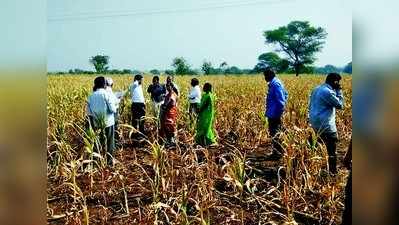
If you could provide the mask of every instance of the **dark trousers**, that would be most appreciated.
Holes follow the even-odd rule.
[[[345,188],[345,198],[344,202],[345,206],[342,218],[342,225],[351,225],[352,223],[352,170],[351,168],[349,177],[347,183],[347,184]]]
[[[336,148],[338,137],[336,132],[331,132],[329,133],[322,133],[321,132],[319,141],[323,141],[326,146],[328,154],[329,171],[334,174],[338,173],[337,172],[337,165]]]
[[[282,130],[282,123],[281,118],[268,118],[268,127],[269,133],[272,138],[272,142],[273,150],[274,153],[278,153],[282,154],[283,152],[283,148],[282,148],[280,140],[277,134]]]
[[[101,130],[99,138],[99,140],[103,149],[105,150],[106,154],[107,162],[108,164],[112,164],[112,161],[113,153],[115,149],[115,125],[114,125],[107,127],[103,130]],[[89,116],[90,124],[91,125],[93,130],[94,130],[101,129],[96,127],[95,128],[94,117],[90,116]],[[100,150],[96,149],[94,150],[98,151]]]
[[[104,130],[104,135],[103,133],[99,134],[102,135],[99,137],[104,137],[107,139],[103,140],[100,139],[101,143],[103,143],[103,147],[106,143],[107,160],[107,164],[112,164],[112,160],[113,154],[115,147],[115,128],[113,124],[112,126],[106,127]]]
[[[190,115],[193,114],[193,115],[197,115],[199,112],[199,103],[190,103],[189,109]]]
[[[144,135],[145,133],[144,126],[145,108],[145,104],[143,103],[132,103],[131,107],[132,119],[132,126]]]
[[[201,104],[197,103],[190,103],[189,108],[189,112],[190,124],[191,126],[195,125],[195,123],[197,119],[199,112],[199,105]]]

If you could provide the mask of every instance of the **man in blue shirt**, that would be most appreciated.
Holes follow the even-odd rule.
[[[153,115],[157,120],[157,124],[158,124],[160,108],[164,100],[166,93],[166,88],[162,85],[159,82],[159,76],[154,76],[152,80],[152,84],[148,86],[147,93],[149,93],[151,96],[152,103],[153,109]]]
[[[269,133],[272,138],[273,153],[268,158],[274,158],[278,159],[282,157],[283,149],[281,145],[280,141],[278,137],[278,133],[282,130],[282,122],[281,118],[285,109],[285,106],[288,98],[288,94],[284,87],[283,83],[277,78],[275,73],[272,68],[265,63],[261,62],[257,65],[263,72],[265,80],[268,84],[268,89],[266,97],[266,110],[265,115],[268,120],[268,125]]]
[[[327,75],[325,83],[317,87],[313,90],[310,98],[309,111],[309,120],[312,127],[314,129],[318,136],[324,143],[326,145],[329,157],[329,169],[330,173],[335,174],[337,173],[336,164],[336,145],[338,140],[336,124],[335,119],[335,109],[343,109],[344,104],[342,91],[340,81],[342,78],[339,74],[335,73],[331,73]]]

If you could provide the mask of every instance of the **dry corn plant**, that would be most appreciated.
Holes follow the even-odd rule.
[[[228,76],[198,76],[201,85],[207,81],[212,83],[217,99],[215,129],[220,145],[204,149],[194,144],[195,127],[187,113],[189,105],[187,98],[190,87],[191,76],[174,77],[180,88],[180,93],[178,102],[177,145],[175,149],[165,149],[159,142],[156,118],[152,117],[149,109],[144,119],[147,135],[144,143],[137,145],[129,138],[138,131],[131,126],[130,97],[125,95],[119,107],[118,149],[113,153],[117,163],[112,167],[107,166],[106,155],[97,150],[102,148],[97,131],[86,129],[86,104],[94,76],[69,76],[48,76],[48,145],[47,152],[48,198],[49,224],[89,224],[250,224],[305,224],[311,222],[318,224],[339,224],[343,206],[343,193],[347,172],[340,167],[336,178],[328,176],[328,164],[326,147],[318,141],[318,137],[309,126],[307,116],[309,96],[313,88],[324,82],[324,76],[308,75],[297,77],[289,75],[279,75],[289,93],[289,99],[283,119],[284,132],[280,136],[285,153],[281,161],[271,162],[265,160],[265,155],[271,152],[270,138],[267,131],[267,121],[264,116],[264,105],[267,86],[262,76],[256,75]],[[340,138],[337,154],[341,159],[352,132],[351,95],[351,76],[344,76],[342,83],[345,100],[345,109],[337,112],[337,127]],[[132,81],[132,76],[112,76],[115,90],[126,90]],[[151,78],[145,76],[144,87]],[[150,109],[150,102],[146,101],[146,108]],[[151,99],[145,92],[145,99]],[[161,82],[166,78],[161,75]]]

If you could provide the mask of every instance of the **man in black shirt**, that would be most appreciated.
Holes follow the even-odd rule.
[[[166,90],[164,86],[159,83],[159,78],[158,76],[154,76],[152,82],[152,84],[148,87],[147,92],[151,95],[152,105],[152,109],[153,115],[156,119],[157,117],[157,122],[158,124],[160,109],[160,107],[162,104],[163,103],[166,92]]]

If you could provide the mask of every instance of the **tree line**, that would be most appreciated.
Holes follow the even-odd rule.
[[[274,29],[268,30],[263,33],[266,45],[270,45],[275,47],[275,51],[264,53],[258,56],[258,60],[264,61],[274,69],[278,73],[293,73],[297,76],[302,73],[309,74],[325,74],[333,72],[342,72],[352,74],[352,61],[343,67],[339,67],[332,65],[327,65],[323,67],[315,67],[313,64],[316,60],[315,54],[322,50],[327,34],[324,28],[311,26],[308,21],[292,21],[287,25]],[[193,69],[184,57],[177,57],[173,59],[171,66],[174,68],[163,71],[165,74],[172,75],[226,74],[255,74],[260,72],[256,66],[251,69],[241,69],[236,66],[229,66],[226,61],[217,66],[213,66],[210,61],[204,60],[200,69]],[[113,69],[109,70],[109,63],[110,57],[105,55],[97,55],[90,58],[89,61],[93,66],[96,71],[86,71],[77,69],[68,71],[69,74],[133,74],[141,71],[127,69],[121,70]],[[149,71],[151,74],[161,74],[162,71],[154,69]],[[63,74],[62,72],[57,74]]]

